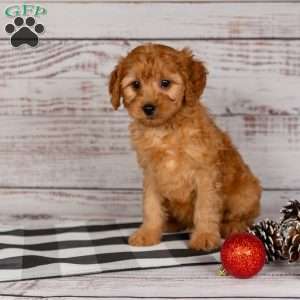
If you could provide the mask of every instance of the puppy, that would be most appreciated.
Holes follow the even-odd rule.
[[[199,99],[206,85],[207,72],[202,62],[195,59],[189,49],[178,50],[159,44],[145,44],[134,49],[125,58],[121,58],[118,64],[110,76],[109,89],[112,105],[115,110],[119,109],[121,97],[125,107],[132,119],[129,129],[139,164],[142,168],[144,177],[143,184],[144,189],[143,200],[143,224],[129,239],[129,244],[136,246],[147,246],[159,243],[163,232],[187,229],[192,230],[189,245],[194,250],[211,250],[220,246],[221,237],[225,238],[231,234],[244,231],[259,214],[261,190],[259,182],[244,162],[228,136],[218,128]]]

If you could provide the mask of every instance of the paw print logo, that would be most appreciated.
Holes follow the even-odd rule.
[[[6,25],[5,30],[8,34],[12,34],[11,37],[11,43],[13,47],[18,47],[23,44],[26,44],[32,47],[36,46],[37,45],[39,40],[38,35],[44,32],[44,26],[41,24],[34,24],[36,23],[34,18],[32,17],[27,17],[24,25],[24,19],[21,17],[16,17],[14,20],[14,24],[8,24]]]

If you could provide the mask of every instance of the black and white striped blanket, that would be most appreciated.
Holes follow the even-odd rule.
[[[149,247],[133,247],[127,244],[128,236],[138,227],[140,223],[129,223],[98,225],[86,223],[82,223],[70,226],[54,226],[50,228],[36,229],[12,229],[0,231],[0,281],[22,280],[36,278],[44,278],[65,276],[97,273],[113,271],[165,267],[198,264],[219,264],[219,252],[207,253],[191,250],[187,248],[188,233],[184,232],[178,233],[164,234],[161,244]]]

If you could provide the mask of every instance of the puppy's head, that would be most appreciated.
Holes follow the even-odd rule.
[[[138,47],[131,51],[125,58],[121,58],[118,64],[110,76],[109,89],[112,105],[116,111],[120,105],[120,99],[123,98],[124,105],[131,117],[145,125],[153,126],[160,125],[172,118],[184,105],[192,106],[198,101],[205,87],[206,81],[206,70],[204,66],[201,62],[194,59],[190,49],[176,50],[167,46],[156,44],[147,44]]]

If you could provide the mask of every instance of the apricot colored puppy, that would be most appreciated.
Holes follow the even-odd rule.
[[[177,50],[160,44],[145,44],[134,49],[125,58],[121,58],[110,78],[109,87],[112,105],[115,110],[119,108],[121,97],[125,107],[132,119],[129,129],[139,164],[144,171],[143,224],[129,239],[129,244],[137,246],[145,246],[159,243],[163,232],[180,230],[186,228],[192,230],[189,247],[199,250],[210,250],[218,247],[222,237],[245,230],[259,214],[261,190],[259,182],[242,159],[227,134],[218,128],[199,99],[206,85],[207,72],[201,61],[195,59],[189,49]]]

